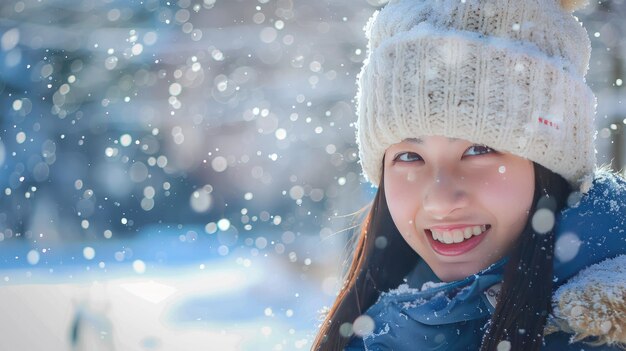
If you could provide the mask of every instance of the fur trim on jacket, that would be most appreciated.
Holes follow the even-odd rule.
[[[546,334],[561,331],[572,334],[571,342],[583,341],[595,346],[603,345],[614,346],[626,349],[626,255],[621,255],[615,258],[605,260],[581,271],[558,289],[553,295],[553,310],[546,327]]]

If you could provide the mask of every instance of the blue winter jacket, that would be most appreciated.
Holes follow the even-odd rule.
[[[626,235],[626,180],[607,172],[598,172],[589,191],[578,201],[561,212],[557,219],[555,230],[555,242],[553,311],[548,322],[543,350],[618,350],[619,343],[626,345]],[[365,312],[374,320],[374,331],[362,338],[354,336],[345,350],[479,350],[487,321],[494,310],[495,298],[502,276],[506,258],[476,274],[455,282],[441,283],[425,263],[421,261],[407,277],[407,283],[381,295],[379,300]],[[597,341],[599,345],[592,346],[587,341]]]

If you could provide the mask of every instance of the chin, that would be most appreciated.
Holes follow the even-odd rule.
[[[459,263],[454,265],[450,265],[446,267],[435,267],[431,266],[431,268],[437,277],[443,282],[450,282],[454,281],[461,280],[482,270],[482,268],[475,267],[476,269],[468,267],[466,263]],[[459,269],[459,267],[463,267],[463,269]]]
[[[437,271],[433,269],[433,271],[438,278],[443,282],[450,282],[454,281],[461,280],[472,274],[473,273],[467,274],[463,272],[446,270],[441,271],[441,270]]]

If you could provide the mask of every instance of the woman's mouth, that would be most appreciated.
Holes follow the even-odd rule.
[[[479,244],[484,239],[486,231],[487,233],[491,227],[491,225],[478,225],[462,227],[451,229],[425,229],[425,232],[432,249],[437,253],[444,256],[454,256],[463,254],[471,250]]]

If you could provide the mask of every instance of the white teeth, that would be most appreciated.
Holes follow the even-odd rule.
[[[464,231],[464,237],[465,239],[469,239],[472,235],[473,237],[473,229],[470,227],[466,227]]]
[[[454,230],[452,231],[453,239],[454,243],[459,243],[463,241],[464,239],[464,232],[463,232],[460,230]]]
[[[433,239],[447,244],[458,243],[462,242],[472,237],[473,236],[477,236],[483,233],[487,228],[486,224],[481,226],[477,226],[467,227],[463,229],[446,230],[442,231],[431,230],[431,232]]]

